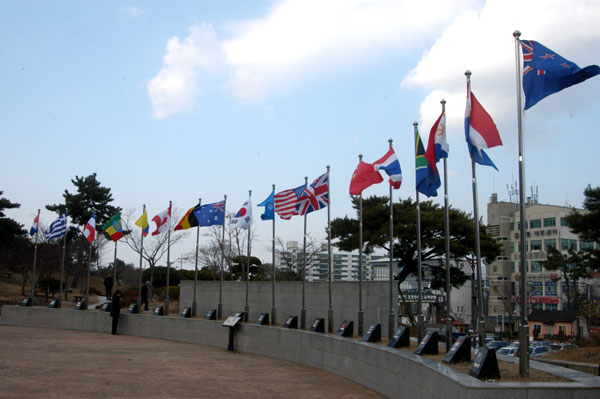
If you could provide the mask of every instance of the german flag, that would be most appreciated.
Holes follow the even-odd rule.
[[[102,229],[110,236],[113,241],[117,241],[123,237],[122,225],[121,221],[120,212],[117,212],[107,223],[103,225]]]
[[[200,205],[196,205],[188,210],[184,216],[174,229],[175,231],[180,230],[185,230],[199,225],[198,221],[195,215],[194,214],[194,210],[195,210],[200,207]]]

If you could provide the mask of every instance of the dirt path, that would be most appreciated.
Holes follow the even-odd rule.
[[[67,330],[4,326],[0,326],[0,398],[217,398],[221,397],[234,398],[380,398],[380,395],[360,385],[326,372],[284,361],[256,355],[228,352],[223,349],[156,339]]]

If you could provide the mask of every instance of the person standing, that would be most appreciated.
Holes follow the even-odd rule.
[[[144,306],[144,310],[148,312],[149,303],[148,298],[150,281],[146,281],[145,285],[142,286],[141,291],[141,302]]]
[[[121,305],[120,301],[121,297],[121,290],[116,290],[112,296],[111,309],[110,314],[112,318],[112,335],[118,335],[117,330],[118,322],[120,314]]]
[[[111,299],[111,295],[113,284],[113,280],[111,276],[109,274],[104,280],[104,284],[106,292],[106,296],[107,300],[110,300]]]

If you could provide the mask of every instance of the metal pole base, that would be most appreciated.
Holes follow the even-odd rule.
[[[271,320],[270,324],[273,325],[277,324],[276,323],[276,307],[272,307],[271,310]]]
[[[453,343],[452,336],[452,331],[451,322],[448,320],[446,320],[446,349],[446,353],[449,352],[451,347]]]
[[[247,322],[248,322],[249,318],[249,307],[247,304],[244,308],[244,321]]]
[[[361,309],[358,313],[358,335],[362,337],[364,333],[364,313]]]
[[[137,310],[138,308],[138,313],[142,313],[141,302],[141,298],[138,298],[136,302]],[[88,303],[87,298],[86,299],[86,303]]]
[[[165,316],[168,316],[169,314],[169,300],[167,297],[165,300],[164,308]]]
[[[395,315],[392,313],[390,313],[388,319],[388,337],[390,340],[394,336],[396,325],[395,319]]]
[[[301,329],[305,329],[306,325],[306,308],[302,308],[301,311]]]
[[[192,317],[195,317],[196,316],[197,306],[197,302],[192,302]]]
[[[418,338],[418,342],[420,343],[424,337],[424,323],[423,316],[419,314],[417,322]]]
[[[217,319],[222,319],[222,309],[223,307],[222,303],[218,303],[217,312]]]
[[[329,333],[333,333],[334,329],[333,322],[333,309],[329,309],[328,312],[328,331]]]
[[[519,333],[519,340],[520,344],[519,349],[519,370],[520,376],[529,376],[529,356],[528,352],[529,342],[529,325],[521,325]]]

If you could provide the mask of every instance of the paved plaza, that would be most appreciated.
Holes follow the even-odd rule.
[[[223,349],[157,339],[67,330],[8,326],[0,326],[0,398],[244,398],[330,398],[334,397],[355,398],[381,398],[379,394],[362,386],[327,372],[285,361],[252,354],[228,352],[224,341]]]

